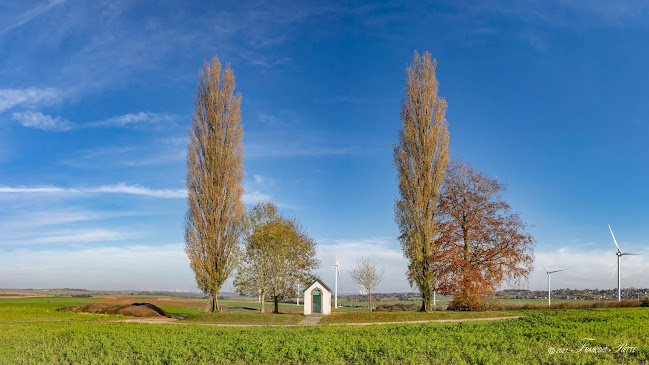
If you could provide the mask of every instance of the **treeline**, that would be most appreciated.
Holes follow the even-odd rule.
[[[567,289],[555,289],[551,291],[553,299],[595,300],[610,300],[617,299],[617,289]],[[547,298],[547,290],[528,290],[510,289],[496,292],[493,297],[499,299],[536,299]],[[633,299],[644,298],[649,295],[649,288],[623,288],[621,292],[622,298]]]

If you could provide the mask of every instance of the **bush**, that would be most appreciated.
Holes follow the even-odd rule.
[[[501,311],[505,309],[505,305],[503,302],[494,300],[484,300],[481,304],[480,310],[483,311]]]
[[[649,307],[649,297],[645,297],[642,301],[640,305],[642,307]]]
[[[449,310],[456,311],[478,311],[482,309],[481,300],[480,296],[472,293],[466,292],[462,292],[453,296],[453,300],[449,304]]]
[[[411,311],[418,311],[420,308],[420,306],[416,304],[398,303],[394,303],[396,304],[386,304],[377,306],[375,309],[376,312],[386,311],[388,312]]]

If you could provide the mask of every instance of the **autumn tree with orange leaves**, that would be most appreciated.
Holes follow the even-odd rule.
[[[447,170],[443,190],[439,201],[438,214],[440,222],[436,246],[440,253],[435,258],[437,264],[432,267],[432,273],[443,292],[454,295],[449,307],[453,310],[480,310],[484,295],[496,291],[503,282],[519,283],[528,279],[532,269],[534,240],[527,230],[528,226],[517,213],[513,212],[502,196],[505,186],[494,179],[474,169],[470,164],[459,161],[453,161]]]

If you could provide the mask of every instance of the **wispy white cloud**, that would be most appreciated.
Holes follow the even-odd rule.
[[[18,186],[14,187],[0,186],[0,194],[56,194],[60,195],[79,194],[95,194],[100,193],[136,195],[163,198],[186,198],[186,189],[152,189],[145,186],[137,185],[129,185],[122,183],[114,185],[107,185],[96,187],[70,188],[65,188],[53,186],[44,186],[38,187]]]
[[[106,185],[95,187],[65,188],[54,186],[16,186],[12,187],[4,186],[0,186],[0,194],[38,194],[61,195],[88,194],[121,194],[142,196],[173,199],[180,199],[188,197],[186,189],[152,189],[148,187],[139,185],[131,185],[120,183],[113,185]],[[257,191],[251,191],[243,194],[242,199],[245,204],[254,204],[259,201],[264,201],[272,199],[270,195]]]
[[[1,243],[6,246],[23,245],[56,244],[75,244],[80,243],[103,242],[119,241],[133,236],[122,232],[114,231],[101,228],[95,229],[74,229],[49,232],[44,232],[36,234],[26,234],[18,236],[6,237],[0,236]]]
[[[360,148],[356,146],[334,146],[303,143],[293,143],[289,142],[280,144],[256,143],[249,143],[246,147],[246,152],[245,157],[250,158],[275,157],[308,157],[337,156],[352,155],[361,152]]]
[[[32,112],[28,111],[26,112],[15,112],[12,114],[12,118],[17,121],[23,126],[48,131],[65,131],[70,130],[74,125],[70,122],[60,117],[53,117],[37,112]]]
[[[61,163],[65,165],[80,168],[98,169],[100,168],[152,166],[166,164],[176,164],[185,160],[187,144],[180,141],[184,138],[175,138],[173,139],[161,139],[149,144],[144,144],[120,146],[106,146],[89,149],[84,149],[71,152],[69,157],[64,158]]]
[[[545,265],[549,270],[567,268],[568,270],[552,275],[552,288],[575,288],[579,289],[588,288],[610,289],[617,287],[616,275],[611,279],[616,263],[615,247],[610,243],[611,249],[594,249],[592,245],[575,248],[561,248],[550,251],[540,251],[535,253],[535,269],[530,278],[529,289],[542,290],[547,289],[546,276],[545,272],[541,265]],[[649,253],[646,248],[633,248],[633,252],[646,254],[642,256],[623,256],[621,261],[622,287],[649,287],[649,261],[645,255]],[[632,247],[626,248],[631,251]]]
[[[262,67],[267,69],[274,68],[278,66],[289,64],[292,62],[292,59],[288,57],[273,58],[257,53],[247,52],[243,52],[239,55],[250,64],[256,66]]]
[[[265,113],[259,113],[258,116],[259,121],[270,126],[285,126],[286,122],[282,121],[279,117],[269,114]]]
[[[22,89],[0,89],[0,112],[19,106],[43,106],[52,105],[60,102],[70,92],[65,90],[54,88],[26,88]]]
[[[13,119],[19,122],[22,126],[32,128],[50,131],[67,131],[72,129],[93,128],[131,128],[144,125],[159,124],[163,122],[170,122],[176,120],[177,116],[166,113],[159,113],[141,112],[122,115],[99,121],[90,122],[82,124],[78,123],[73,123],[59,116],[52,116],[44,114],[40,112],[26,111],[24,112],[14,112],[12,115]],[[2,101],[0,98],[0,108]]]
[[[99,127],[104,128],[109,128],[114,127],[119,128],[123,128],[149,123],[171,122],[178,118],[173,114],[163,113],[138,112],[139,113],[133,113],[121,115],[103,120],[84,124],[83,127],[91,127],[95,128]]]
[[[49,2],[39,5],[27,11],[21,15],[16,18],[13,22],[5,26],[0,32],[0,36],[13,30],[21,26],[58,5],[63,4],[66,0],[50,0]]]
[[[11,231],[16,232],[27,229],[32,229],[37,227],[50,226],[65,225],[73,223],[102,220],[120,217],[137,215],[136,213],[130,212],[106,212],[82,210],[57,209],[49,211],[21,211],[12,210],[9,219],[3,219],[0,223],[0,232],[7,232]]]
[[[179,289],[197,291],[193,273],[190,268],[188,259],[181,244],[157,244],[148,246],[144,245],[90,247],[79,249],[52,250],[42,249],[14,248],[10,249],[0,246],[0,288],[40,288],[69,287],[108,290],[134,289],[147,290],[163,289],[170,290]]]
[[[186,189],[151,189],[145,186],[120,184],[114,185],[109,185],[86,189],[87,192],[94,193],[111,193],[126,194],[139,195],[163,198],[186,198],[187,194]]]
[[[385,272],[383,282],[377,286],[377,292],[408,292],[417,290],[410,287],[406,278],[407,262],[396,239],[389,237],[376,237],[372,238],[350,239],[318,239],[318,257],[321,261],[321,267],[316,273],[333,288],[334,271],[333,266],[337,260],[340,265],[340,272],[342,285],[341,292],[346,293],[359,293],[359,288],[353,281],[349,273],[356,268],[358,260],[364,257],[376,262]]]
[[[271,196],[267,194],[256,191],[252,191],[254,192],[245,193],[242,195],[242,199],[245,204],[249,204],[251,205],[261,201],[269,201],[271,200]]]
[[[341,266],[341,274],[343,285],[343,292],[356,292],[357,288],[348,273],[355,267],[358,259],[367,257],[376,262],[385,269],[385,279],[377,290],[381,292],[400,292],[417,290],[410,287],[406,279],[407,262],[395,237],[378,237],[364,239],[318,239],[318,256],[322,263],[321,268],[317,271],[318,275],[328,283],[333,283],[334,273],[332,266],[338,259]],[[535,264],[529,282],[521,287],[525,289],[542,290],[548,289],[542,264],[549,269],[568,268],[552,277],[552,288],[601,289],[617,288],[616,275],[610,280],[616,264],[615,249],[613,245],[608,249],[597,249],[585,244],[578,247],[539,251],[535,252]],[[649,287],[649,262],[647,249],[631,246],[624,249],[645,255],[633,256],[623,256],[622,261],[622,287]],[[505,284],[502,288],[510,288]]]

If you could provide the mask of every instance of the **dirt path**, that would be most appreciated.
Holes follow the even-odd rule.
[[[306,317],[298,324],[291,324],[287,325],[277,324],[235,324],[213,323],[200,323],[184,322],[175,318],[159,317],[134,318],[105,321],[100,322],[121,322],[138,323],[161,324],[178,324],[182,325],[191,324],[196,324],[208,326],[229,327],[288,327],[310,325],[318,325],[324,316],[311,315]],[[461,319],[448,319],[428,320],[412,321],[390,322],[374,322],[352,323],[346,323],[324,324],[334,326],[361,326],[378,325],[401,324],[443,323],[481,321],[490,321],[522,318],[525,316],[508,316],[504,317],[471,318]]]
[[[304,319],[300,322],[298,323],[301,325],[315,325],[319,324],[322,319],[323,319],[323,315],[306,315]]]

